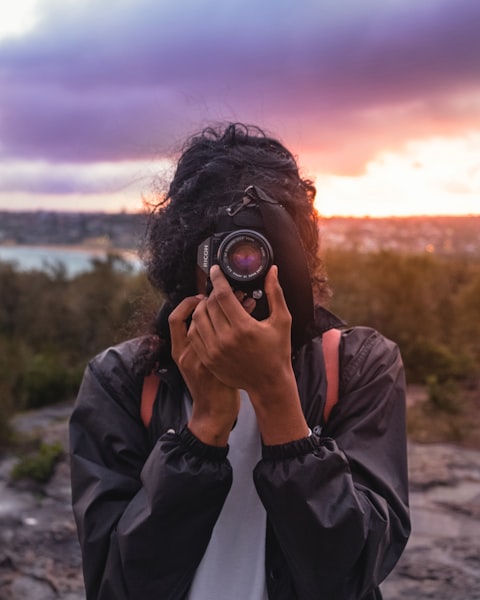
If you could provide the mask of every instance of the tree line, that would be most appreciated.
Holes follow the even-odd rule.
[[[13,412],[74,398],[88,359],[109,345],[146,331],[162,300],[151,289],[144,274],[136,272],[119,256],[110,254],[102,259],[93,259],[92,269],[73,278],[68,278],[64,267],[57,265],[45,271],[22,272],[9,263],[0,263],[0,443],[8,437],[8,418]],[[330,249],[324,256],[333,293],[330,308],[351,325],[362,324],[374,327],[399,344],[405,363],[409,382],[448,386],[453,382],[472,380],[479,376],[480,367],[480,260],[461,257],[446,257],[388,252],[359,253],[337,249]]]

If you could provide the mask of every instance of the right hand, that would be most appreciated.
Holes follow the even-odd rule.
[[[197,306],[204,300],[203,296],[186,297],[172,312],[169,318],[169,322],[172,344],[172,356],[177,365],[188,388],[193,401],[192,415],[188,425],[191,432],[204,443],[217,446],[225,446],[239,411],[240,401],[238,390],[226,385],[219,380],[202,364],[187,335],[187,321]],[[192,321],[190,327],[196,327]]]

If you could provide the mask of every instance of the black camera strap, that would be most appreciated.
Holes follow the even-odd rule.
[[[292,349],[298,349],[308,338],[309,329],[314,322],[314,307],[312,287],[305,251],[297,228],[292,218],[283,206],[268,196],[257,187],[251,186],[254,190],[258,200],[257,205],[261,213],[267,237],[272,246],[274,255],[274,263],[279,267],[279,282],[282,287],[286,302],[292,317]]]

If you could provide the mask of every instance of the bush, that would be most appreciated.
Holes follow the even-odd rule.
[[[77,387],[78,381],[71,375],[71,371],[62,366],[55,356],[41,354],[37,354],[33,358],[26,366],[22,384],[22,388],[25,398],[25,408],[38,408],[47,405],[63,401],[69,398]]]
[[[153,318],[160,303],[158,296],[152,293],[145,275],[131,273],[120,259],[108,255],[104,260],[95,260],[91,271],[68,280],[60,267],[46,272],[35,271],[27,272],[17,271],[15,266],[0,264],[0,445],[9,443],[10,437],[9,419],[15,410],[42,407],[49,404],[70,399],[76,395],[86,364],[91,357],[108,346],[128,337],[133,337],[148,329],[148,324],[140,316],[147,313]]]
[[[331,249],[324,255],[330,281],[334,294],[331,306],[349,325],[365,325],[374,327],[398,344],[406,365],[409,382],[425,383],[426,377],[434,375],[441,381],[450,379],[463,380],[479,372],[480,356],[480,346],[477,341],[480,334],[480,304],[477,299],[480,292],[480,261],[474,257],[407,254],[392,252],[361,253],[339,249]]]
[[[21,377],[22,365],[22,350],[19,344],[16,344],[0,337],[0,448],[9,445],[12,440],[13,432],[10,423],[10,419],[19,407],[19,396],[18,392]]]
[[[460,387],[454,380],[447,380],[440,383],[436,376],[429,376],[427,380],[428,401],[433,409],[452,414],[458,414],[461,410]]]
[[[441,383],[467,379],[474,372],[474,362],[471,357],[464,353],[455,353],[445,344],[436,342],[432,339],[418,340],[410,344],[406,344],[402,354],[407,367],[407,372],[410,380],[420,382],[426,382],[433,377],[437,381]]]
[[[11,476],[13,480],[26,479],[30,479],[38,483],[46,483],[52,476],[56,465],[63,453],[63,446],[59,443],[48,444],[42,443],[37,453],[28,455],[23,457],[16,463],[11,472]]]
[[[0,448],[1,448],[10,444],[12,440],[13,433],[12,428],[10,424],[10,418],[13,414],[13,408],[10,403],[5,401],[3,397],[0,400]],[[0,388],[0,394],[2,394],[1,387]]]

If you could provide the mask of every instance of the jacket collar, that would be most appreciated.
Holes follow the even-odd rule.
[[[315,322],[314,329],[316,334],[320,335],[326,331],[335,328],[341,328],[346,326],[347,324],[345,321],[324,307],[319,305],[315,307]]]

